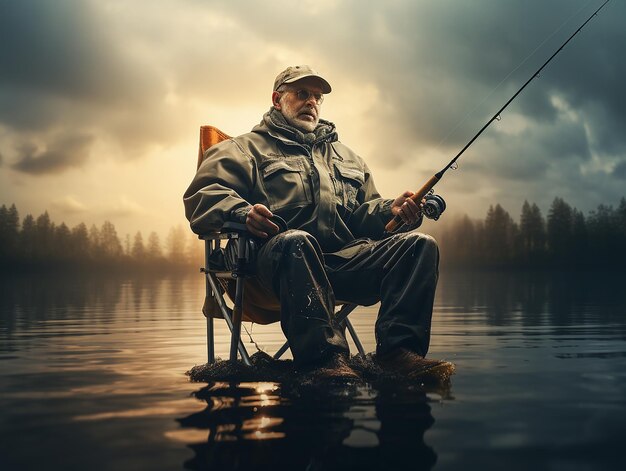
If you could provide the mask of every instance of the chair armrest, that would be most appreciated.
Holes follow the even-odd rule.
[[[241,223],[231,222],[225,222],[221,229],[217,231],[205,233],[198,235],[199,240],[217,240],[230,239],[237,238],[241,236],[246,236],[251,237],[252,235],[248,230],[246,225]]]
[[[230,232],[245,233],[249,232],[246,225],[242,223],[238,223],[229,221],[225,222],[222,228],[221,232]]]

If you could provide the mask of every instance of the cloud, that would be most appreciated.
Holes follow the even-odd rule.
[[[114,201],[102,207],[100,212],[111,218],[122,218],[140,215],[145,213],[146,211],[142,206],[126,196],[121,195]]]
[[[612,172],[613,175],[617,178],[621,180],[626,180],[626,160],[617,163]]]
[[[99,158],[123,160],[150,158],[152,149],[177,146],[186,139],[196,139],[197,127],[203,121],[235,123],[240,129],[249,129],[269,106],[269,88],[277,72],[294,63],[310,63],[337,85],[326,103],[341,103],[340,115],[351,117],[338,131],[357,138],[347,145],[368,148],[367,163],[390,173],[403,169],[439,170],[586,18],[597,6],[584,0],[556,0],[546,3],[520,0],[456,2],[443,0],[370,2],[360,0],[290,1],[165,0],[146,9],[143,2],[80,0],[7,2],[0,20],[0,125],[11,136],[0,144],[5,167],[10,166],[24,177],[58,174],[73,168],[88,168],[96,151]],[[621,60],[626,43],[626,2],[610,2],[526,89],[472,147],[462,161],[463,181],[449,183],[461,195],[472,184],[483,198],[525,199],[531,186],[534,194],[554,193],[564,187],[593,188],[597,195],[571,195],[583,201],[601,200],[623,191],[622,166],[613,164],[626,154],[626,95],[622,84],[626,71],[626,61]],[[127,205],[119,204],[119,214],[147,214],[141,207],[133,206],[130,193]],[[368,90],[368,99],[353,106],[360,90]]]
[[[21,145],[17,152],[24,154],[23,147],[42,147],[50,149],[43,155],[21,155],[16,169],[32,173],[58,172],[73,166],[85,165],[87,160],[75,154],[57,149],[56,135],[60,133],[79,141],[87,133],[96,133],[116,151],[109,156],[125,159],[141,157],[150,146],[174,143],[180,131],[176,114],[169,111],[164,99],[166,92],[166,79],[150,56],[139,50],[137,32],[116,30],[113,26],[115,21],[115,2],[107,7],[98,2],[71,0],[53,3],[37,0],[28,2],[8,2],[0,19],[0,60],[3,65],[0,75],[0,124],[13,131]],[[86,147],[93,146],[95,140],[81,142]]]
[[[560,0],[544,4],[519,1],[495,2],[479,1],[473,2],[419,2],[368,3],[367,9],[358,1],[330,2],[322,22],[319,15],[306,13],[306,5],[293,7],[299,22],[282,22],[279,35],[271,19],[280,15],[281,2],[260,5],[253,2],[213,2],[214,9],[248,36],[253,33],[265,47],[292,37],[303,60],[315,59],[321,62],[316,68],[329,70],[346,81],[367,82],[380,91],[381,100],[362,119],[388,139],[374,144],[379,165],[391,168],[409,161],[414,153],[405,149],[437,148],[451,154],[462,147],[587,17],[598,5]],[[506,110],[505,115],[515,113],[555,130],[563,122],[564,111],[554,104],[554,97],[559,95],[561,103],[586,118],[577,128],[579,135],[565,130],[573,140],[543,139],[549,153],[587,158],[592,152],[602,158],[604,154],[623,152],[626,139],[619,130],[626,112],[620,79],[626,72],[624,61],[617,60],[625,43],[623,28],[618,18],[626,13],[624,4],[608,4],[598,17],[594,18]],[[529,133],[525,138],[532,140],[538,137]],[[509,146],[512,153],[523,151]]]
[[[77,134],[65,134],[60,136],[56,136],[49,141],[48,147],[42,150],[37,149],[31,142],[24,142],[18,150],[18,161],[11,165],[13,169],[25,173],[35,175],[58,173],[72,167],[79,167],[89,158],[89,147],[93,141],[93,137],[89,135]]]
[[[409,144],[436,145],[447,135],[445,146],[458,147],[526,78],[576,25],[587,10],[581,12],[497,89],[482,106],[475,107],[546,37],[579,7],[563,0],[530,6],[521,0],[502,2],[412,2],[374,3],[363,9],[362,1],[328,2],[313,9],[310,1],[291,6],[289,12],[300,19],[296,22],[275,21],[285,15],[283,2],[222,1],[170,3],[146,11],[140,6],[113,1],[105,9],[100,2],[67,1],[56,4],[41,2],[11,2],[2,22],[5,29],[0,55],[9,65],[1,81],[19,93],[5,102],[22,105],[1,108],[17,110],[23,119],[5,116],[14,125],[28,126],[56,122],[62,114],[78,122],[96,123],[125,147],[144,147],[151,142],[166,143],[177,128],[171,113],[184,112],[184,105],[205,102],[238,106],[268,98],[268,85],[257,80],[260,71],[271,70],[270,77],[286,65],[280,58],[291,57],[322,62],[316,66],[353,80],[372,82],[381,92],[387,106],[376,110],[375,120],[383,127],[395,127],[397,135]],[[610,104],[602,89],[617,90],[625,67],[608,58],[618,57],[623,36],[619,24],[604,15],[593,21],[611,25],[605,36],[580,36],[560,57],[517,103],[520,112],[537,120],[555,120],[557,112],[549,100],[557,89],[576,107],[598,102]],[[623,117],[626,106],[610,105],[609,113]],[[166,97],[177,97],[175,108],[166,106]],[[472,109],[472,119],[458,120]]]
[[[88,207],[76,197],[72,195],[65,195],[64,197],[56,199],[51,202],[51,207],[59,212],[63,214],[79,214],[87,212]]]

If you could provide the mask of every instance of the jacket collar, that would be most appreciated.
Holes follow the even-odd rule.
[[[335,125],[331,122],[320,119],[317,128],[311,133],[305,133],[290,125],[279,111],[272,107],[263,117],[261,123],[251,130],[254,132],[266,133],[287,143],[294,143],[310,149],[320,143],[327,142],[331,143],[337,141],[338,137]]]

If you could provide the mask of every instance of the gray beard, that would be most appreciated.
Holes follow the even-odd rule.
[[[297,118],[289,118],[284,115],[283,116],[288,124],[294,128],[298,130],[304,134],[310,133],[314,133],[315,131],[315,126],[312,131],[309,126],[305,126],[308,124],[312,124],[311,123],[305,122],[300,123],[302,122],[296,117]]]
[[[334,124],[328,121],[320,119],[317,126],[313,132],[307,132],[289,123],[281,112],[272,107],[268,113],[264,116],[264,121],[268,127],[275,130],[301,144],[311,147],[318,142],[327,141],[332,142],[338,139]]]

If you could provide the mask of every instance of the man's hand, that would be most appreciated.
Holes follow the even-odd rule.
[[[273,217],[273,213],[263,204],[254,204],[251,208],[246,217],[246,228],[254,235],[261,238],[266,238],[270,235],[277,234],[280,230],[278,226],[272,222],[269,218]]]
[[[414,192],[407,190],[393,201],[391,208],[391,211],[394,217],[399,216],[402,220],[404,224],[411,225],[416,223],[419,219],[421,215],[421,207],[426,202],[424,198],[419,205],[409,197],[413,196]]]

